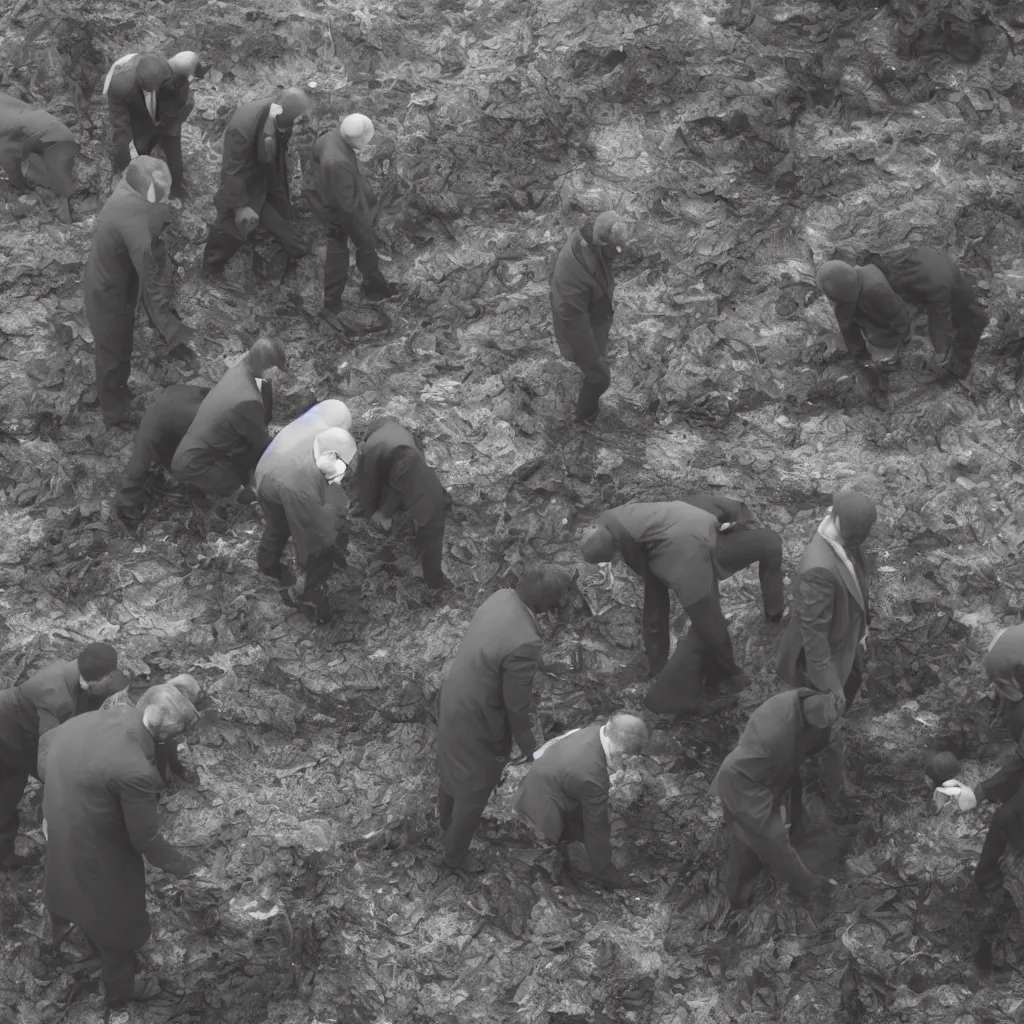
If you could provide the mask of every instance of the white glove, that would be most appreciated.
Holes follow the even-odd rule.
[[[933,797],[937,809],[941,809],[945,804],[952,800],[962,812],[974,809],[977,805],[977,799],[972,789],[958,780],[947,780],[943,785],[935,789]]]

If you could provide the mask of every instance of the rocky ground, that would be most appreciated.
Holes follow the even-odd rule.
[[[456,0],[138,4],[21,0],[0,16],[0,88],[45,102],[84,142],[73,226],[58,223],[52,196],[0,196],[0,665],[5,686],[90,638],[115,642],[140,689],[184,670],[208,687],[199,742],[187,751],[199,785],[175,785],[161,806],[169,836],[202,859],[195,879],[151,878],[154,937],[143,955],[165,984],[165,998],[121,1020],[386,1024],[658,1022],[995,1021],[1016,1019],[1024,994],[1018,963],[1020,875],[989,905],[968,884],[989,814],[935,814],[919,762],[930,745],[955,745],[973,782],[1006,750],[978,663],[996,627],[1017,621],[1024,598],[1020,370],[1024,235],[1020,205],[1024,14],[1007,2],[612,2]],[[865,793],[848,828],[833,826],[811,779],[810,811],[818,827],[808,858],[841,881],[832,907],[805,905],[764,881],[751,912],[730,913],[718,887],[726,837],[705,788],[749,711],[772,692],[777,629],[763,624],[754,574],[746,571],[723,588],[739,656],[756,681],[734,711],[656,730],[650,751],[617,781],[616,839],[635,884],[615,893],[553,881],[553,865],[515,822],[510,803],[521,768],[510,770],[485,819],[487,872],[470,883],[439,875],[432,746],[436,689],[473,609],[531,559],[576,564],[579,528],[602,507],[711,487],[742,496],[785,537],[790,567],[840,484],[863,487],[880,504],[869,683],[849,719],[852,776]],[[110,514],[110,497],[131,442],[90,409],[93,352],[79,284],[98,207],[111,182],[101,79],[114,57],[141,49],[198,49],[210,66],[183,137],[193,196],[170,231],[179,311],[200,330],[201,381],[213,382],[260,331],[282,336],[291,356],[280,421],[308,395],[342,397],[360,418],[390,412],[417,430],[454,501],[444,563],[456,589],[440,603],[418,581],[407,530],[385,539],[357,520],[350,567],[331,584],[340,615],[320,629],[286,607],[254,567],[260,525],[254,506],[214,516],[160,485],[143,529],[131,535]],[[238,258],[218,291],[198,276],[224,121],[236,103],[284,84],[309,84],[320,124],[358,108],[378,124],[372,179],[388,205],[381,226],[387,273],[404,287],[385,322],[353,299],[352,320],[380,330],[345,341],[317,321],[323,238],[301,207],[318,254],[286,268],[269,245]],[[839,361],[831,310],[813,289],[813,265],[833,255],[917,242],[947,246],[979,280],[992,316],[970,388],[939,386],[920,341],[881,408]],[[568,227],[611,205],[633,220],[637,241],[620,266],[613,385],[596,431],[567,427],[577,373],[558,359],[548,323],[547,273]],[[550,623],[538,705],[548,734],[638,703],[644,683],[636,580],[586,571],[571,608]],[[2,879],[0,1021],[76,1023],[103,1019],[95,977],[41,964],[41,873],[29,869]],[[183,377],[152,330],[140,326],[133,383],[141,401]],[[991,937],[993,971],[978,972],[970,954],[982,933]],[[312,127],[294,140],[302,164]]]

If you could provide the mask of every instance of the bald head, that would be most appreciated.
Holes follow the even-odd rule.
[[[585,561],[592,564],[612,561],[618,552],[618,547],[614,537],[608,528],[602,525],[596,524],[585,529],[581,543],[581,552]]]
[[[282,91],[277,100],[278,105],[282,107],[282,111],[277,117],[277,124],[283,128],[291,128],[299,117],[307,115],[311,109],[312,105],[310,98],[301,88],[291,87]]]
[[[839,719],[840,713],[834,696],[830,693],[822,693],[802,698],[802,705],[804,717],[808,724],[816,728],[823,729],[831,728]]]
[[[255,376],[260,377],[273,366],[285,371],[287,367],[287,359],[283,343],[278,339],[260,338],[251,347],[246,356],[250,370]]]
[[[342,135],[355,150],[359,151],[370,143],[375,133],[375,128],[370,118],[362,114],[356,113],[347,115],[340,123],[340,131]]]
[[[604,735],[614,753],[625,755],[634,755],[640,753],[647,744],[649,736],[647,726],[641,718],[627,713],[618,713],[610,717],[604,728]]]
[[[816,280],[819,288],[832,302],[855,302],[859,296],[860,288],[860,277],[858,269],[845,262],[837,260],[832,260],[824,263],[818,270]]]
[[[142,196],[150,203],[165,202],[169,197],[172,180],[169,168],[165,161],[148,155],[143,155],[133,159],[125,170],[123,176],[124,181],[137,193]]]
[[[136,706],[142,713],[143,723],[155,740],[162,741],[182,735],[198,718],[198,713],[191,701],[180,688],[169,682],[152,687],[144,693]]]

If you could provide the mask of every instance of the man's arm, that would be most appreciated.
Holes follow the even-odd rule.
[[[952,346],[954,331],[952,323],[950,294],[945,290],[941,298],[930,303],[927,308],[928,324],[929,335],[936,353],[942,356],[946,354]]]
[[[334,546],[345,523],[344,510],[324,505],[313,494],[300,494],[290,490],[283,493],[282,498],[289,525],[293,534],[305,550],[315,553],[326,551]]]
[[[1019,748],[1010,760],[1001,767],[999,771],[978,785],[975,789],[975,795],[979,802],[986,800],[998,803],[1004,802],[1016,794],[1024,782],[1024,759]]]
[[[180,877],[187,875],[191,868],[189,860],[160,834],[157,819],[157,798],[160,790],[154,778],[143,774],[137,774],[114,782],[131,845],[154,866]]]
[[[253,142],[241,130],[229,126],[225,133],[223,142],[222,175],[220,194],[221,203],[229,210],[239,209],[249,205],[247,178],[254,164]]]
[[[533,702],[533,680],[540,662],[540,642],[531,642],[520,646],[506,656],[502,664],[502,696],[512,735],[522,754],[528,759],[538,746],[534,736],[532,720]]]
[[[146,308],[153,320],[156,329],[169,344],[176,344],[184,325],[172,311],[168,302],[166,289],[159,286],[157,265],[153,253],[148,227],[142,224],[129,224],[122,233],[138,278]]]
[[[794,590],[794,610],[799,617],[802,642],[806,660],[806,674],[815,688],[842,696],[844,687],[833,664],[829,638],[829,634],[832,618],[836,583],[827,570],[811,570],[798,576]],[[843,707],[845,702],[841,701],[839,706]]]
[[[376,243],[372,212],[363,195],[356,175],[349,169],[343,166],[331,165],[327,171],[327,178],[332,197],[341,219],[343,228],[357,246],[366,244],[372,246]]]
[[[122,95],[119,87],[112,83],[107,96],[109,117],[112,129],[113,141],[112,163],[114,174],[121,174],[131,161],[130,147],[133,141],[130,105]]]
[[[233,408],[230,417],[232,428],[244,442],[246,450],[246,461],[251,462],[250,469],[256,465],[270,441],[265,419],[262,398],[244,402]]]
[[[597,341],[592,328],[589,315],[591,300],[591,287],[578,275],[574,274],[568,279],[559,279],[554,289],[554,309],[557,316],[566,323],[572,333],[574,345],[598,349]]]
[[[810,895],[818,888],[820,876],[809,870],[792,846],[787,829],[782,819],[781,812],[776,807],[762,829],[754,832],[741,824],[735,825],[742,841],[776,874],[803,895]]]
[[[855,321],[855,317],[857,310],[857,304],[852,302],[834,303],[834,311],[841,334],[849,354],[857,360],[868,360],[869,356],[861,328]]]
[[[595,780],[589,778],[583,785],[579,796],[584,826],[584,843],[586,847],[592,871],[599,875],[612,863],[612,854],[611,829],[608,806],[608,791]]]
[[[684,497],[680,499],[685,503],[708,512],[716,517],[720,525],[726,523],[732,523],[738,525],[746,525],[755,522],[753,514],[743,502],[723,496],[702,493]]]

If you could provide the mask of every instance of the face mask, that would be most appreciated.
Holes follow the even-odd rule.
[[[321,452],[318,441],[314,440],[314,458],[316,466],[326,479],[329,485],[339,485],[348,467],[347,463],[334,452]]]

